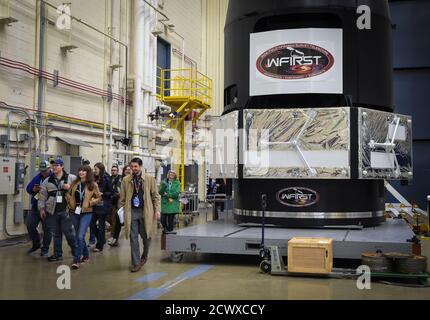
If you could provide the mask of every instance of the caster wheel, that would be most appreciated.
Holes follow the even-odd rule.
[[[264,260],[270,260],[270,250],[266,248],[262,248],[259,253],[260,258]]]
[[[267,274],[271,272],[271,263],[268,261],[265,260],[260,263],[260,269],[263,273]]]
[[[170,260],[175,263],[180,263],[182,260],[184,256],[184,253],[178,252],[171,252],[170,256]]]
[[[260,258],[264,259],[265,257],[265,253],[264,249],[261,249],[259,253]]]

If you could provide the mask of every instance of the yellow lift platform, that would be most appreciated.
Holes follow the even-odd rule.
[[[188,119],[194,123],[202,116],[204,112],[211,108],[212,100],[212,81],[210,78],[193,68],[183,69],[164,69],[158,68],[157,77],[157,98],[164,104],[171,107],[173,117],[165,122],[167,126],[180,132],[181,139],[180,144],[180,155],[181,163],[176,166],[179,178],[181,182],[181,191],[184,191],[185,183],[185,123]]]

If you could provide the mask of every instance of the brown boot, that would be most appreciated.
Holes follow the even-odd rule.
[[[142,267],[146,264],[147,260],[144,256],[142,256],[140,262],[140,267]]]
[[[130,272],[135,273],[139,271],[140,271],[141,267],[141,265],[137,265],[133,267],[130,271]]]

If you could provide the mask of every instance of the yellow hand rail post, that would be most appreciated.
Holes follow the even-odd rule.
[[[180,171],[181,185],[181,191],[183,192],[185,189],[185,123],[184,120],[181,124],[181,167]]]

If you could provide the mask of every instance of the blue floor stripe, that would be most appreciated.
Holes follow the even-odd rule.
[[[144,276],[140,278],[134,280],[134,282],[141,283],[146,283],[153,282],[167,275],[167,273],[161,272],[157,273],[152,273]]]
[[[198,276],[206,272],[212,268],[213,267],[215,267],[212,265],[201,265],[199,266],[194,268],[188,271],[183,273],[179,276],[176,278],[186,278],[190,279]]]
[[[142,291],[137,293],[130,297],[126,300],[154,300],[165,294],[171,290],[162,286],[157,288],[147,288]],[[201,265],[179,275],[175,280],[187,279],[191,279],[196,277],[206,272],[215,266],[212,265]],[[142,282],[140,283],[155,281],[167,274],[163,273],[152,273],[134,281],[137,282]]]
[[[128,298],[127,300],[154,300],[158,298],[169,291],[167,288],[163,288],[159,287],[161,288],[148,288]]]

